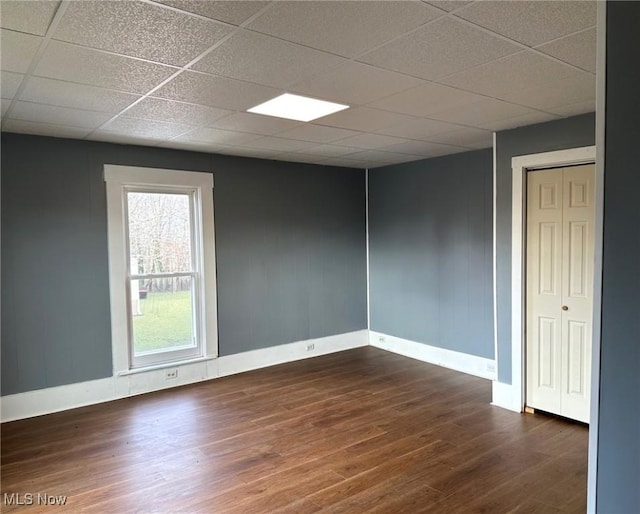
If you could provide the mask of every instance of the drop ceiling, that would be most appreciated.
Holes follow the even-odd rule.
[[[492,146],[492,132],[595,111],[595,1],[355,1],[86,0],[82,1],[0,0],[2,131],[190,150],[289,161],[364,168],[404,162]],[[247,113],[247,109],[286,92],[350,105],[349,109],[306,123]]]

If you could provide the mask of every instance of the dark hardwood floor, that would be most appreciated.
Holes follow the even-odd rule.
[[[587,427],[543,415],[520,415],[490,405],[490,382],[369,347],[292,363],[189,386],[2,425],[2,475],[3,511],[123,513],[127,512],[276,513],[337,512],[532,513],[585,512],[586,497]],[[24,500],[27,494],[67,495],[66,506],[7,506],[8,498]]]

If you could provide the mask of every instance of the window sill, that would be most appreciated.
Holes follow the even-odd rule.
[[[207,356],[191,359],[164,363],[156,365],[130,369],[116,373],[117,376],[125,376],[138,374],[158,370],[177,367],[192,364],[209,361],[218,359],[216,356]]]

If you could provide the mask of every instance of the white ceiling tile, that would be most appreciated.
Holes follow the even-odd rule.
[[[192,141],[215,144],[218,145],[225,145],[229,146],[245,144],[260,137],[261,136],[255,134],[210,128],[197,128],[192,131],[182,135],[176,140],[187,141]]]
[[[575,116],[576,115],[593,112],[595,111],[595,105],[594,101],[587,101],[573,104],[565,105],[561,107],[555,108],[553,110],[554,113],[563,117]]]
[[[146,97],[125,112],[124,114],[129,117],[139,118],[185,124],[196,126],[211,126],[217,120],[232,113],[234,111],[192,104],[150,97]]]
[[[11,100],[5,99],[1,99],[0,102],[1,112],[1,116],[4,117],[11,103]]]
[[[282,132],[286,130],[294,130],[304,124],[296,121],[250,113],[238,112],[219,120],[211,126],[215,128],[265,135],[271,135]]]
[[[442,85],[430,83],[425,83],[419,86],[371,103],[369,106],[390,111],[408,114],[415,116],[426,116],[431,113],[468,104],[482,99],[481,96],[465,91]]]
[[[493,131],[466,127],[443,133],[431,135],[425,138],[431,142],[457,146],[461,146],[475,148],[484,148],[491,147],[493,143]]]
[[[351,154],[347,157],[368,162],[376,162],[380,164],[389,164],[401,162],[405,162],[411,160],[417,160],[423,158],[423,155],[414,154],[410,154],[403,152],[384,151],[376,150],[367,150],[360,152]]]
[[[151,4],[128,1],[100,0],[102,1],[71,1],[54,35],[55,39],[167,64],[182,66],[195,58],[217,41],[231,33],[231,28],[215,22],[202,19]]]
[[[0,32],[0,66],[2,70],[22,73],[26,73],[32,60],[38,49],[43,38],[37,36],[1,29]]]
[[[388,69],[431,80],[437,79],[454,73],[519,51],[520,47],[496,36],[491,35],[470,25],[451,18],[442,18],[418,30],[389,43],[382,47],[362,56],[358,60]]]
[[[16,73],[3,71],[0,74],[0,97],[7,99],[12,99],[15,95],[24,77],[24,75]]]
[[[179,135],[188,131],[191,127],[186,125],[164,122],[119,116],[102,127],[99,132],[110,132],[122,135],[128,135],[141,137],[151,139],[168,139]]]
[[[565,37],[537,47],[537,49],[547,54],[590,72],[596,73],[596,29],[594,28],[582,32]]]
[[[444,84],[500,99],[506,99],[510,93],[516,92],[549,82],[582,74],[578,70],[531,51],[525,51],[453,75],[440,81]]]
[[[422,141],[409,140],[384,148],[384,151],[388,151],[426,157],[441,155],[463,151],[467,151],[469,149],[457,146],[440,144]]]
[[[194,13],[206,17],[235,25],[239,25],[255,14],[270,2],[264,1],[240,0],[224,0],[220,1],[208,0],[156,0],[159,2],[179,9],[188,12]]]
[[[596,21],[596,1],[558,1],[534,0],[502,1],[484,0],[479,2],[474,2],[460,10],[455,15],[527,45],[534,46],[595,25]]]
[[[317,124],[362,131],[375,131],[408,119],[405,115],[363,107],[354,107],[316,120]]]
[[[331,70],[327,73],[317,75],[311,79],[295,84],[288,89],[292,91],[311,96],[354,105],[358,104],[362,105],[392,94],[417,86],[423,82],[422,80],[360,63],[354,62],[347,62]]]
[[[322,165],[329,166],[341,167],[357,169],[364,169],[368,167],[365,161],[356,160],[345,158],[339,157],[334,158],[330,158],[326,160],[322,161]]]
[[[339,2],[311,1],[289,2],[273,2],[267,11],[249,24],[249,29],[276,36],[280,38],[347,57],[354,57],[358,54],[419,26],[441,15],[441,11],[431,8],[422,2],[357,2],[351,1]]]
[[[86,110],[98,111],[110,113],[117,113],[141,97],[136,95],[85,85],[38,77],[31,77],[21,95],[21,100]]]
[[[211,143],[198,142],[194,141],[188,141],[177,139],[171,139],[173,140],[164,141],[159,144],[160,147],[184,150],[211,153],[220,153],[230,148],[228,145],[219,145]]]
[[[282,137],[304,141],[319,143],[328,143],[351,136],[360,134],[360,132],[337,128],[311,124],[309,123],[305,123],[293,129],[278,134]]]
[[[163,141],[160,139],[155,139],[137,136],[138,135],[124,135],[108,132],[96,131],[87,137],[88,140],[95,141],[118,144],[128,145],[151,146],[158,146]]]
[[[362,151],[362,148],[356,148],[347,146],[343,146],[334,144],[324,144],[322,145],[314,146],[304,153],[310,153],[315,155],[324,157],[324,159],[331,157],[340,157],[360,152]]]
[[[427,3],[444,10],[450,12],[460,8],[472,2],[469,1],[460,0],[432,0],[425,2]]]
[[[34,75],[129,92],[138,93],[145,93],[169,77],[176,70],[169,67],[116,55],[106,53],[61,42],[51,41],[40,62],[34,71]]]
[[[479,127],[483,124],[523,115],[529,114],[533,111],[529,108],[493,99],[484,99],[473,103],[436,113],[430,115],[432,118],[453,123],[475,127]]]
[[[218,152],[222,154],[234,156],[267,159],[272,159],[281,152],[274,151],[269,149],[254,148],[241,146],[233,146]]]
[[[274,158],[275,160],[289,162],[293,162],[311,164],[320,164],[328,158],[325,156],[316,156],[312,154],[306,153],[301,153],[291,152],[289,153],[283,153],[277,154]]]
[[[444,122],[425,118],[412,118],[397,124],[381,129],[377,132],[402,138],[424,140],[433,134],[437,134],[458,129],[459,125]]]
[[[591,101],[595,111],[595,76],[587,72],[583,72],[578,75],[548,83],[541,86],[518,90],[508,95],[504,95],[506,100],[533,108],[543,110],[549,112],[555,112],[555,109],[561,109],[565,106],[577,103]]]
[[[369,133],[365,133],[343,139],[338,142],[338,144],[361,149],[378,149],[395,144],[401,143],[405,141],[404,139],[386,135]]]
[[[182,73],[156,92],[153,96],[232,110],[238,110],[243,111],[281,94],[280,90],[232,79],[187,71]]]
[[[11,113],[11,119],[40,123],[44,123],[83,128],[94,129],[109,119],[111,115],[107,113],[67,108],[63,107],[41,104],[19,101],[15,105]]]
[[[4,119],[2,123],[2,132],[9,132],[38,135],[66,138],[71,138],[80,139],[86,136],[91,130],[77,127],[71,127],[59,125],[33,122],[20,120]]]
[[[301,151],[315,147],[315,144],[301,141],[275,137],[270,136],[266,136],[252,141],[248,144],[243,145],[258,149],[264,149],[282,152],[288,152]]]
[[[302,81],[319,74],[343,62],[342,58],[323,52],[254,32],[246,31],[239,31],[193,66],[193,69],[205,72],[244,80],[265,85],[284,88],[294,82]]]
[[[59,1],[45,0],[5,0],[0,3],[0,27],[21,32],[44,36],[60,3]]]
[[[499,131],[511,129],[559,119],[559,117],[553,114],[536,111],[531,111],[529,113],[482,124],[482,128],[498,132]]]

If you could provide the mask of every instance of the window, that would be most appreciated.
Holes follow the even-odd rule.
[[[214,235],[213,230],[213,179],[212,174],[106,165],[105,170],[109,231],[109,256],[113,351],[115,373],[121,373],[217,356]]]

